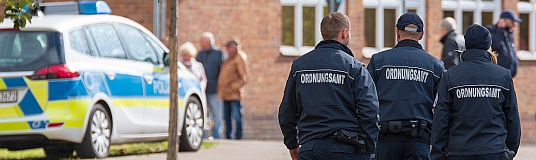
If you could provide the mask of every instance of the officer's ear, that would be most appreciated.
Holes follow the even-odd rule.
[[[423,29],[420,36],[419,40],[423,40],[422,39],[424,35],[424,31],[425,33],[424,29]]]
[[[396,27],[395,28],[396,35],[397,41],[398,42],[399,42],[401,38],[400,35],[399,29]]]
[[[341,34],[341,39],[344,39],[342,40],[347,39],[349,38],[349,29],[346,28],[342,29],[342,30],[340,34]]]

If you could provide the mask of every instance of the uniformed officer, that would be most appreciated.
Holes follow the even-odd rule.
[[[381,129],[378,140],[378,146],[376,156],[377,160],[424,159],[429,159],[430,151],[430,128],[432,120],[432,110],[439,80],[444,70],[443,63],[436,58],[427,53],[417,41],[422,39],[424,33],[422,20],[417,14],[409,12],[399,17],[396,25],[397,45],[393,48],[373,55],[367,67],[372,76],[376,85],[380,104],[380,123]]]
[[[500,14],[500,18],[495,25],[488,25],[487,28],[492,36],[492,50],[498,54],[498,65],[510,70],[511,76],[514,77],[517,73],[517,69],[519,64],[516,52],[516,47],[514,41],[514,31],[516,27],[517,23],[521,23],[523,21],[517,17],[515,13],[511,10],[505,10]]]
[[[377,124],[378,118],[378,101],[374,84],[364,64],[355,59],[351,51],[347,46],[350,39],[350,21],[347,15],[337,12],[325,16],[321,23],[321,32],[324,40],[319,43],[314,50],[294,60],[286,85],[283,98],[279,110],[279,122],[284,138],[284,143],[289,150],[292,159],[307,159],[322,160],[320,159],[333,160],[355,159],[362,160],[369,159],[369,155],[374,151],[379,129]]]
[[[481,25],[475,24],[466,29],[465,42],[467,49],[461,56],[463,62],[459,65],[453,67],[444,73],[438,87],[438,99],[434,114],[432,134],[432,159],[462,160],[483,159],[498,160],[503,156],[513,158],[518,149],[520,141],[520,123],[516,95],[510,71],[491,62],[492,55],[486,51],[493,42],[489,31]],[[512,151],[508,156],[508,150]]]

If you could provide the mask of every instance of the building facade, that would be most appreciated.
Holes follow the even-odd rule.
[[[323,16],[329,12],[328,2],[324,0],[228,0],[224,1],[202,0],[179,0],[177,29],[179,43],[190,41],[196,44],[202,32],[213,32],[216,39],[216,46],[221,46],[226,41],[234,37],[241,39],[243,45],[242,49],[248,56],[250,74],[243,94],[244,128],[244,138],[253,139],[282,139],[277,119],[278,108],[282,98],[284,86],[293,60],[314,48],[314,45],[322,39],[319,30],[319,23]],[[393,47],[396,43],[395,30],[396,19],[405,11],[418,13],[425,22],[425,36],[420,42],[429,53],[436,57],[440,58],[442,45],[439,41],[441,37],[439,23],[444,17],[451,16],[457,20],[459,27],[458,32],[463,33],[466,27],[475,23],[484,25],[496,23],[503,9],[512,9],[524,21],[517,26],[516,41],[520,63],[517,75],[514,79],[522,125],[522,144],[536,144],[536,99],[536,85],[532,85],[536,78],[536,0],[405,0],[406,6],[399,0],[342,0],[337,10],[346,13],[351,19],[351,27],[352,39],[349,45],[357,59],[367,64],[373,53]],[[146,0],[110,0],[106,2],[112,7],[112,14],[128,17],[140,23],[150,30],[155,31],[155,27],[154,2]],[[159,0],[165,3],[170,7],[169,0]],[[67,0],[45,0],[45,2],[62,1]],[[169,8],[166,19],[169,25]]]

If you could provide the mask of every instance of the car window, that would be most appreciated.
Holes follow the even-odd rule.
[[[126,56],[118,36],[114,29],[111,25],[95,25],[97,26],[92,26],[88,27],[88,29],[96,46],[96,48],[100,57],[117,58],[122,59],[126,59]]]
[[[164,56],[165,50],[159,45],[150,37],[146,34],[144,34],[145,38],[149,41],[151,45],[156,52],[159,58],[162,58]]]
[[[98,52],[97,48],[94,42],[95,42],[94,38],[93,37],[89,31],[90,30],[84,29],[83,30],[85,33],[88,43],[90,52],[91,52],[93,56],[97,56],[100,55]]]
[[[151,46],[149,42],[147,42],[147,41],[139,30],[133,27],[121,24],[122,25],[117,25],[117,28],[123,37],[124,39],[125,45],[126,45],[128,49],[130,54],[134,60],[150,62],[154,64],[158,64],[158,60],[155,52]]]
[[[51,64],[58,64],[61,60],[59,56],[61,50],[56,49],[61,42],[58,41],[61,40],[60,33],[54,32],[30,31],[0,31],[0,71],[32,71]]]
[[[86,41],[83,31],[80,29],[78,30],[76,30],[69,33],[71,48],[85,54],[89,55],[91,54]]]

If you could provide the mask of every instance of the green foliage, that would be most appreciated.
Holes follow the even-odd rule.
[[[5,5],[4,13],[6,17],[11,19],[12,20],[14,24],[14,28],[23,28],[26,26],[27,22],[31,23],[32,16],[27,12],[26,12],[23,8],[27,6],[32,10],[38,7],[38,3],[37,3],[33,0],[6,0]],[[4,19],[4,16],[0,15],[0,23],[3,23]],[[4,0],[0,0],[0,3],[4,2],[2,1]]]

